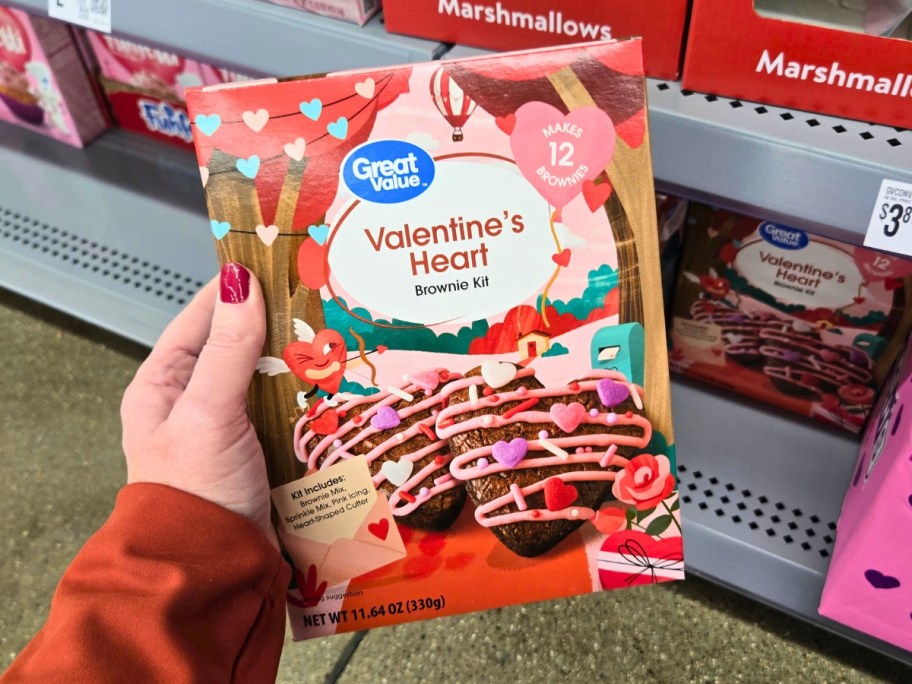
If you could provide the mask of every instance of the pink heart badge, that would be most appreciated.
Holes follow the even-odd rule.
[[[615,128],[609,116],[598,107],[584,107],[565,114],[550,105],[540,102],[530,102],[521,106],[516,112],[515,124],[510,137],[512,151],[518,167],[523,175],[543,198],[559,210],[582,191],[583,181],[594,179],[603,171],[612,158],[616,137]]]

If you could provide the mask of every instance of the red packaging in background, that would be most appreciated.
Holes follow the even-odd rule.
[[[193,149],[192,132],[189,117],[184,103],[176,99],[170,100],[106,79],[100,79],[117,124],[120,128],[189,150]]]
[[[887,373],[912,329],[912,308],[908,304],[912,288],[912,261],[819,237],[798,229],[692,203],[685,230],[683,256],[672,309],[670,365],[675,371],[857,433],[861,429]]]
[[[603,0],[597,3],[586,0],[555,0],[549,4],[530,0],[476,0],[472,2],[449,0],[414,2],[410,0],[384,0],[385,27],[391,32],[500,51],[534,48],[596,40],[607,40],[641,36],[644,40],[645,71],[648,77],[678,79],[688,6],[688,0]]]
[[[264,0],[273,4],[294,8],[356,24],[363,25],[375,14],[379,11],[381,4],[380,0]]]
[[[692,14],[682,84],[689,89],[895,126],[912,127],[912,41],[908,40],[908,23],[904,23],[888,37],[861,33],[878,3],[867,3],[867,15],[860,8],[853,23],[850,12],[837,3],[787,3],[787,13],[805,12],[806,16],[787,21],[780,18],[787,15],[774,10],[783,3],[770,0],[753,0],[696,0]],[[831,23],[815,20],[821,25],[810,25],[809,6],[825,18],[824,9],[840,10]],[[840,21],[848,30],[833,28]]]
[[[0,119],[40,133],[80,148],[109,128],[109,120],[92,79],[87,70],[71,29],[67,25],[44,18],[31,16],[21,11],[0,7]]]

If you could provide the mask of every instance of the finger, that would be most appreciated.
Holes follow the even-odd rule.
[[[175,402],[186,386],[196,364],[197,358],[208,336],[214,309],[218,279],[214,278],[198,292],[191,301],[166,328],[141,366],[124,395],[121,410],[125,431],[154,427],[163,422],[169,415]]]
[[[261,287],[255,276],[240,264],[230,263],[223,266],[220,277],[219,297],[216,303],[208,338],[200,353],[194,372],[180,401],[216,412],[227,411],[245,403],[247,391],[265,340],[265,309]]]

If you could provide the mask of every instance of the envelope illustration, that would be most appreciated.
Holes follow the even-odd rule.
[[[302,568],[316,567],[317,583],[327,582],[327,586],[333,586],[406,557],[406,551],[385,495],[373,492],[374,501],[372,505],[360,507],[362,519],[353,535],[338,537],[329,544],[302,537],[287,529],[285,525],[280,526],[279,533],[282,542],[297,567]],[[350,511],[347,515],[356,515]]]

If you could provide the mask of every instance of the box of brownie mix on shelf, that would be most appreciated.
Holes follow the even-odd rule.
[[[313,13],[361,25],[365,23],[380,10],[382,0],[264,0],[270,3],[307,11]]]
[[[912,612],[912,554],[906,541],[912,534],[912,462],[909,457],[912,452],[912,353],[907,342],[905,351],[896,364],[884,387],[864,436],[857,464],[844,501],[838,523],[835,547],[827,574],[819,610],[820,614],[907,650],[912,650],[912,631],[908,628]]]
[[[638,36],[643,38],[646,75],[657,78],[674,79],[679,77],[689,0],[553,0],[545,3],[539,0],[384,0],[384,21],[386,29],[391,32],[492,50],[515,50],[596,40],[610,40]]]
[[[86,68],[71,29],[65,24],[45,18],[32,16],[21,11],[0,6],[0,119],[40,133],[77,147],[82,147],[109,128],[109,121],[98,91]]]
[[[686,224],[683,257],[673,304],[671,365],[676,371],[857,433],[863,427],[883,381],[912,328],[912,261],[817,236],[796,228],[693,203]]]
[[[286,598],[296,639],[577,594],[678,579],[683,576],[681,529],[676,485],[657,230],[639,40],[572,47],[190,91],[187,97],[219,260],[244,264],[261,277],[267,300],[268,337],[251,391],[250,413],[267,455],[279,535],[296,572]]]

